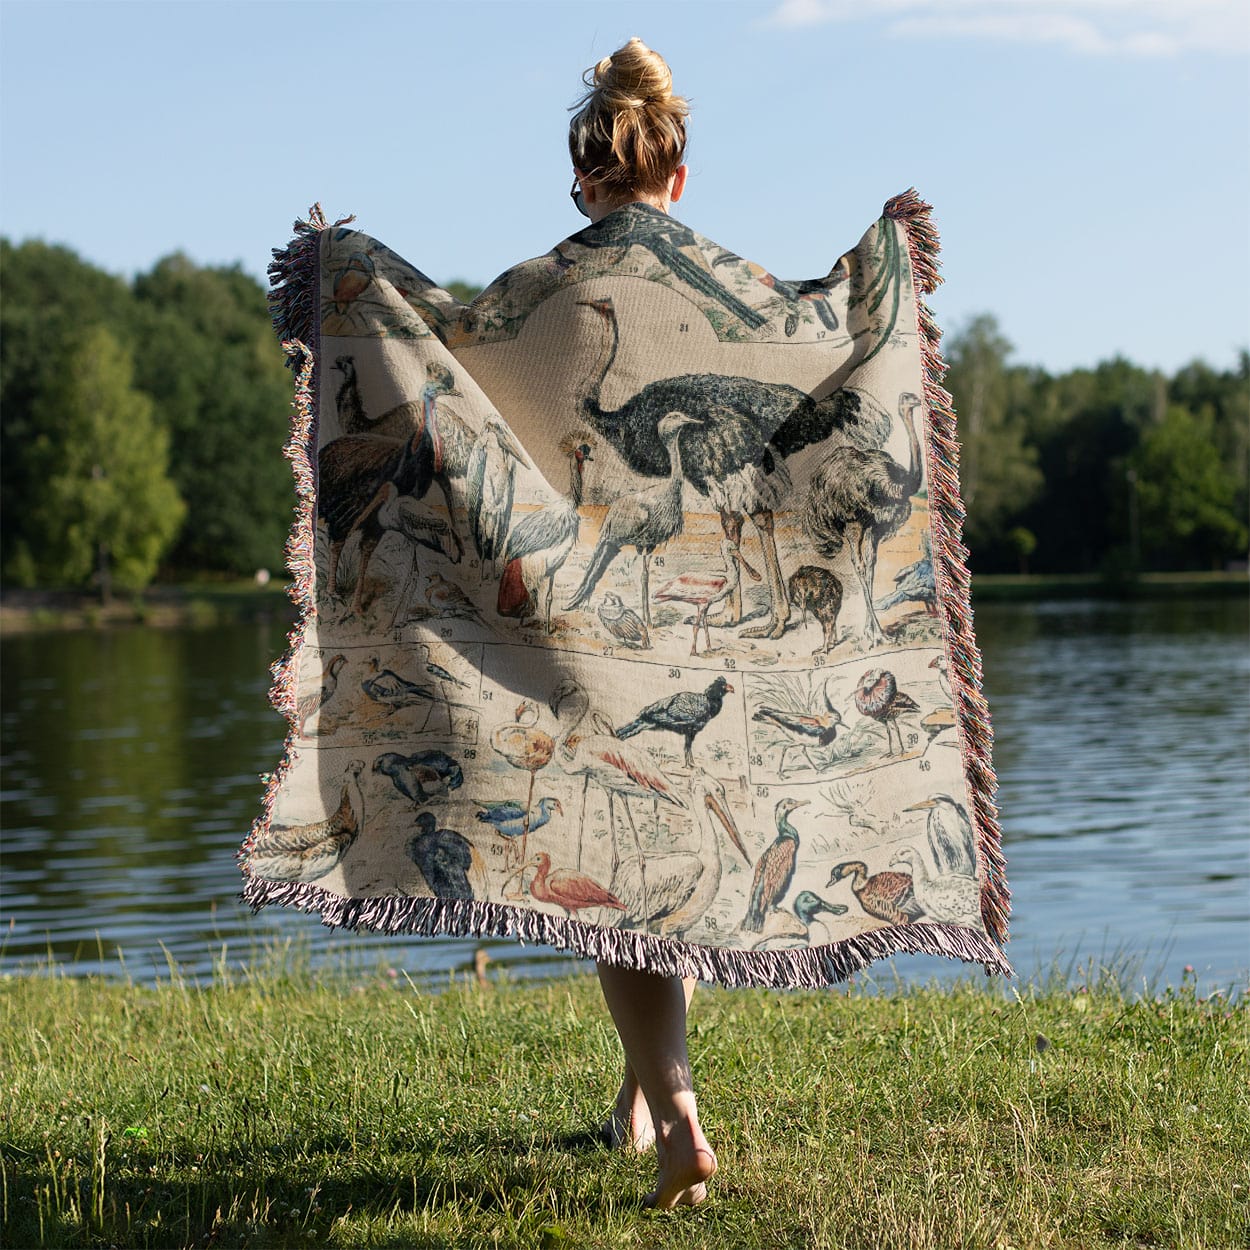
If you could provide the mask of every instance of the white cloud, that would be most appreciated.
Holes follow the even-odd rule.
[[[902,38],[948,37],[1057,46],[1082,55],[1165,57],[1188,51],[1242,53],[1250,49],[1250,5],[1244,0],[875,0],[868,6],[861,0],[781,0],[768,19],[769,24],[792,28],[847,21],[869,22],[881,26],[887,35]]]

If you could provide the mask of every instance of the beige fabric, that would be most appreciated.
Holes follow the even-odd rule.
[[[505,274],[465,307],[376,239],[339,227],[317,237],[318,316],[312,599],[286,680],[298,703],[289,754],[247,848],[248,897],[317,908],[327,921],[426,932],[512,932],[634,965],[781,984],[827,980],[890,949],[926,949],[1006,967],[981,916],[988,861],[973,809],[952,682],[963,682],[934,569],[924,357],[906,224],[883,216],[820,281],[785,284],[648,206],[635,203]]]

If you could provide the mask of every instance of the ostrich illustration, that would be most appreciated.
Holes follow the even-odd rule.
[[[839,431],[848,442],[865,449],[883,446],[891,419],[863,393],[843,387],[818,400],[796,387],[749,378],[710,374],[685,374],[649,383],[614,410],[603,407],[600,394],[620,348],[619,326],[612,299],[578,302],[602,317],[606,328],[604,356],[582,408],[591,427],[606,438],[635,472],[652,478],[667,475],[670,463],[658,429],[665,415],[678,409],[703,423],[683,439],[682,468],[687,481],[717,508],[725,536],[740,549],[743,521],[749,514],[760,536],[770,599],[768,622],[742,630],[740,636],[781,638],[791,611],[783,581],[774,530],[774,512],[784,507],[792,485],[784,458]],[[740,587],[729,597],[725,625],[737,625],[743,616]]]
[[[881,448],[836,447],[812,476],[803,524],[819,553],[833,558],[845,545],[864,597],[866,612],[864,638],[870,648],[886,641],[872,599],[878,546],[901,528],[911,513],[911,499],[923,482],[923,463],[913,415],[922,402],[915,394],[904,393],[899,396],[899,412],[909,439],[909,464],[904,468]]]
[[[679,441],[683,430],[698,423],[697,419],[673,410],[659,422],[658,432],[668,463],[667,480],[664,484],[620,495],[610,505],[581,583],[565,606],[567,611],[579,607],[589,599],[600,579],[623,546],[635,546],[642,557],[641,592],[641,614],[645,625],[651,627],[649,581],[651,556],[657,547],[681,532],[684,522],[681,500],[683,469]]]
[[[520,519],[510,532],[503,550],[504,571],[499,584],[496,609],[500,615],[521,618],[541,610],[547,634],[552,633],[552,604],[555,576],[576,543],[580,524],[579,508],[583,491],[584,464],[592,459],[590,444],[580,442],[568,447],[571,480],[569,494]],[[538,603],[538,590],[542,588],[542,607]]]
[[[498,414],[492,414],[485,423],[470,451],[467,476],[468,517],[471,534],[481,562],[480,568],[482,577],[495,574],[495,563],[502,553],[512,513],[516,462],[532,467],[528,458],[512,432]]]

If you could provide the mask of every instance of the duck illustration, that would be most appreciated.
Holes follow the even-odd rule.
[[[338,808],[328,818],[307,824],[291,826],[270,826],[253,841],[247,853],[247,869],[251,874],[271,880],[309,882],[324,876],[338,865],[363,828],[365,807],[360,781],[365,762],[355,759],[345,769]]]
[[[849,875],[852,890],[866,914],[894,924],[910,924],[925,914],[914,895],[912,876],[907,874],[888,871],[868,876],[867,865],[860,861],[848,861],[834,866],[828,884],[829,888]]]
[[[773,908],[766,914],[760,937],[752,943],[752,949],[782,949],[812,945],[813,928],[817,915],[824,913],[835,916],[844,914],[849,910],[845,904],[829,903],[811,891],[803,890],[795,897],[792,912],[781,908]]]

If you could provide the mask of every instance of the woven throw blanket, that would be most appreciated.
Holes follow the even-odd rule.
[[[509,935],[620,964],[733,985],[821,986],[891,952],[925,952],[977,962],[1003,974],[1008,900],[996,819],[990,733],[970,615],[953,412],[939,381],[938,332],[920,298],[938,282],[930,207],[906,192],[821,279],[784,282],[644,203],[630,204],[504,274],[466,306],[381,242],[313,211],[272,264],[274,320],[299,377],[291,442],[299,505],[287,553],[300,613],[271,695],[290,723],[286,748],[241,855],[245,901],[316,910],[327,925],[421,934]]]

